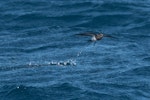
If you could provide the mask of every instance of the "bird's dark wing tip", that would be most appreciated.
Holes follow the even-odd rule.
[[[104,33],[104,37],[116,38],[116,39],[118,38],[111,35],[105,34]]]

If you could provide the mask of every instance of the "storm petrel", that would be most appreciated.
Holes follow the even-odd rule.
[[[91,36],[91,38],[92,36],[91,41],[96,42],[94,41],[100,40],[104,37],[112,37],[112,36],[104,34],[100,32],[99,33],[91,32],[87,32],[78,34],[75,35],[87,36]]]

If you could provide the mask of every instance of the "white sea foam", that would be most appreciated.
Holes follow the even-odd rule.
[[[76,66],[77,65],[76,60],[68,59],[70,60],[62,61],[51,61],[43,63],[38,63],[31,61],[33,62],[29,62],[28,66],[33,66],[31,67],[36,66],[46,66],[50,65],[59,66]]]
[[[66,61],[52,61],[48,62],[49,65],[53,65],[64,66],[71,65],[75,66],[76,65],[76,61],[74,60],[68,60]]]

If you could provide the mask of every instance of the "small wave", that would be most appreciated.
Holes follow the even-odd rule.
[[[146,61],[150,62],[150,57],[146,57],[142,59],[144,60],[142,61]]]
[[[51,47],[51,48],[56,46],[43,45],[45,46],[42,46],[32,47],[25,49],[27,48],[23,49],[24,52],[29,53],[41,50],[45,50]]]
[[[19,20],[23,21],[21,20],[28,21],[34,21],[30,19],[39,20],[40,18],[40,20],[44,19],[48,19],[50,18],[46,16],[38,13],[26,13],[28,14],[24,14],[19,16],[15,19],[13,20]]]
[[[70,91],[76,90],[80,90],[80,88],[72,85],[73,84],[67,83],[63,83],[61,84],[55,84],[52,86],[54,89],[61,90],[72,90]]]
[[[3,98],[5,97],[6,98],[2,100],[46,100],[43,98],[51,98],[48,100],[53,100],[57,98],[58,100],[58,98],[62,100],[63,99],[66,97],[71,99],[73,94],[76,98],[75,94],[81,95],[80,94],[82,91],[82,89],[69,83],[63,83],[59,84],[61,83],[58,84],[51,85],[47,87],[36,87],[21,85],[14,85],[8,86],[6,85],[1,88],[0,87],[1,91],[0,89],[1,94],[3,94],[3,95],[2,99]]]
[[[150,70],[150,66],[143,66],[145,67],[140,67],[128,70],[128,71],[123,72],[123,74],[128,75],[141,75],[145,76],[148,75],[149,77],[150,73],[149,74]]]
[[[30,87],[22,85],[16,86],[17,85],[12,86],[14,85],[10,86],[6,86],[2,87],[2,90],[1,90],[3,93],[2,92],[3,96],[3,100],[31,100],[31,98],[36,100],[40,98],[41,98],[39,93],[43,92],[42,91],[40,88],[32,87]],[[34,94],[35,92],[36,94],[37,95]]]

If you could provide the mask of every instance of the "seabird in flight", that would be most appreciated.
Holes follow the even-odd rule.
[[[91,32],[86,32],[84,33],[77,34],[75,35],[86,36],[91,36],[91,38],[92,36],[91,41],[96,42],[94,41],[100,40],[104,37],[109,37],[114,38],[112,36],[104,34],[100,32],[99,33]]]

